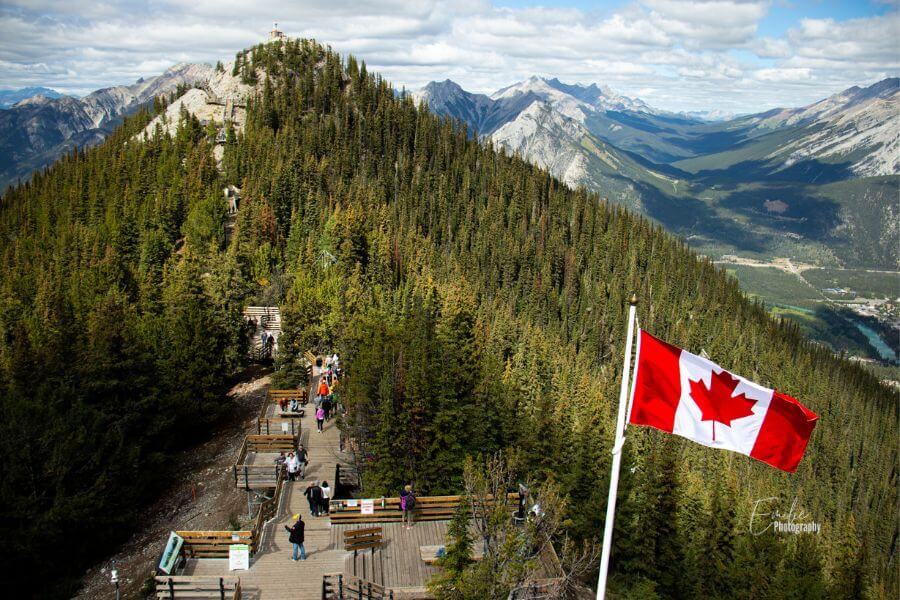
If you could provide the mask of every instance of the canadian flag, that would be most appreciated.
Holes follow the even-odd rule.
[[[784,471],[794,472],[802,458],[818,416],[792,397],[734,375],[712,362],[662,341],[640,329],[629,419],[630,424],[649,426],[687,438],[709,447],[726,449],[750,456]]]

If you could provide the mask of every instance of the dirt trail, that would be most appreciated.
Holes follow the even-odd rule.
[[[113,555],[106,558],[87,571],[76,600],[90,600],[101,597],[114,597],[109,570],[112,559],[116,561],[123,599],[144,597],[141,589],[154,572],[155,564],[170,531],[178,529],[211,530],[231,529],[229,522],[237,517],[242,524],[247,521],[246,495],[235,488],[230,473],[234,458],[245,437],[255,425],[255,421],[265,397],[266,386],[270,384],[270,373],[259,368],[246,371],[242,382],[235,385],[227,394],[234,405],[234,414],[215,427],[205,442],[185,450],[173,459],[173,463],[179,465],[178,475],[169,489],[147,509],[147,517],[138,531]]]

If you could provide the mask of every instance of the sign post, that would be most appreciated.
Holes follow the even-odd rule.
[[[229,546],[229,571],[240,570],[249,570],[249,545],[243,544],[233,544]]]

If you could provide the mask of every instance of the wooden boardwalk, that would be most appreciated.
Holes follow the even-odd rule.
[[[326,574],[354,575],[393,590],[395,600],[428,599],[426,584],[438,569],[422,560],[420,547],[445,545],[448,521],[421,521],[408,531],[399,523],[378,523],[383,528],[384,547],[374,552],[360,552],[355,558],[353,552],[344,551],[344,532],[371,526],[357,523],[331,524],[330,517],[312,517],[304,492],[311,481],[328,481],[332,489],[336,490],[335,465],[347,462],[339,451],[340,433],[334,421],[326,423],[324,433],[317,433],[314,416],[314,391],[318,386],[322,369],[315,366],[309,392],[310,401],[301,420],[300,441],[308,451],[309,461],[304,480],[295,482],[285,481],[284,489],[273,518],[263,527],[258,550],[251,559],[248,571],[228,571],[228,559],[189,559],[181,576],[240,577],[243,600],[319,600],[322,596],[323,579]],[[292,514],[301,514],[305,523],[305,545],[307,561],[291,561],[292,547],[283,526],[293,524]],[[248,452],[244,463],[250,465],[273,465],[278,452]],[[276,418],[281,413],[276,404],[272,402],[265,410],[265,417]]]
[[[265,527],[259,551],[252,559],[248,571],[228,571],[228,560],[222,559],[189,560],[183,575],[222,576],[232,575],[240,577],[243,591],[241,598],[255,600],[317,600],[321,598],[323,575],[342,572],[347,554],[341,544],[334,544],[329,518],[323,517],[313,518],[303,492],[311,480],[328,480],[330,485],[339,459],[339,433],[334,421],[327,423],[323,434],[317,434],[311,401],[302,422],[301,440],[310,455],[305,480],[298,482],[285,482],[284,492],[275,516]],[[305,535],[306,561],[291,562],[292,547],[283,526],[293,524],[292,515],[300,512],[306,524]],[[312,389],[318,386],[320,369],[315,368]],[[266,454],[255,457],[256,461],[273,460],[275,455]]]
[[[354,568],[353,552],[348,552],[342,569],[345,575],[355,575],[394,590],[396,597],[421,597],[425,595],[425,585],[437,571],[436,567],[421,560],[420,547],[446,544],[448,521],[428,521],[417,523],[407,531],[401,523],[385,523],[377,525],[383,528],[384,546],[373,554],[369,551],[360,551]],[[373,525],[363,525],[337,524],[332,527],[332,544],[336,547],[341,547],[344,532]]]

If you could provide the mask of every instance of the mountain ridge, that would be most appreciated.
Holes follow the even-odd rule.
[[[101,88],[81,98],[66,96],[55,98],[37,95],[0,112],[0,193],[9,184],[29,176],[33,171],[49,164],[72,148],[92,145],[103,139],[123,115],[130,113],[159,96],[173,92],[181,85],[189,85],[209,77],[213,70],[210,65],[180,63],[153,77],[140,79],[133,84]]]

